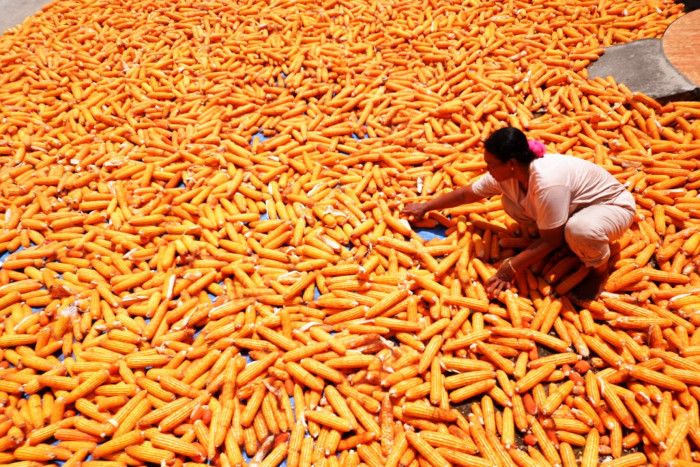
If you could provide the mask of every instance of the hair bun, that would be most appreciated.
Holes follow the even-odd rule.
[[[528,142],[528,146],[530,150],[531,151],[535,154],[536,158],[540,158],[543,157],[546,152],[546,147],[542,142],[535,140],[529,140]]]

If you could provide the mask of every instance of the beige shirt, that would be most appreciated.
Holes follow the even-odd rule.
[[[557,154],[548,154],[531,162],[529,173],[528,191],[524,192],[514,178],[498,183],[488,172],[473,184],[473,189],[476,194],[485,197],[501,194],[521,209],[524,215],[534,220],[540,230],[552,229],[563,226],[572,214],[588,206],[605,204],[616,205],[621,203],[634,210],[634,204],[627,206],[631,197],[622,197],[618,200],[618,196],[625,191],[625,187],[607,171],[594,163],[572,156]]]

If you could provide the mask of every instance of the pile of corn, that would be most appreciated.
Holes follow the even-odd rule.
[[[0,37],[0,249],[6,255],[0,273],[0,464],[26,467],[60,461],[66,466],[210,465],[367,466],[571,466],[700,465],[700,277],[696,271],[700,246],[700,104],[689,101],[662,105],[611,80],[587,79],[586,67],[609,45],[661,35],[683,7],[663,1],[470,1],[298,0],[276,1],[59,0]],[[556,254],[519,276],[516,287],[490,302],[482,286],[501,261],[527,246],[532,239],[504,214],[499,198],[429,216],[424,226],[444,225],[446,235],[425,242],[399,215],[402,205],[465,185],[484,172],[481,142],[504,124],[520,127],[551,150],[595,161],[628,186],[639,206],[634,224],[615,246],[607,294],[592,303],[572,303],[567,294],[586,272],[571,254]]]

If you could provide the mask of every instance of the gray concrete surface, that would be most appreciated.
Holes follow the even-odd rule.
[[[589,78],[612,76],[616,82],[625,84],[631,91],[641,92],[662,102],[682,99],[699,98],[700,90],[696,85],[682,74],[669,62],[664,53],[661,39],[643,39],[624,44],[606,47],[605,52],[599,59],[588,67]]]
[[[51,3],[51,1],[45,0],[0,0],[0,32],[4,33],[8,30],[22,24],[26,17],[32,16],[41,10],[42,6]]]

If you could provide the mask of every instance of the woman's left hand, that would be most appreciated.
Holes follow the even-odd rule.
[[[487,280],[485,285],[489,296],[493,298],[497,297],[501,292],[511,287],[512,282],[515,278],[515,274],[513,270],[509,259],[503,262],[495,274]]]

